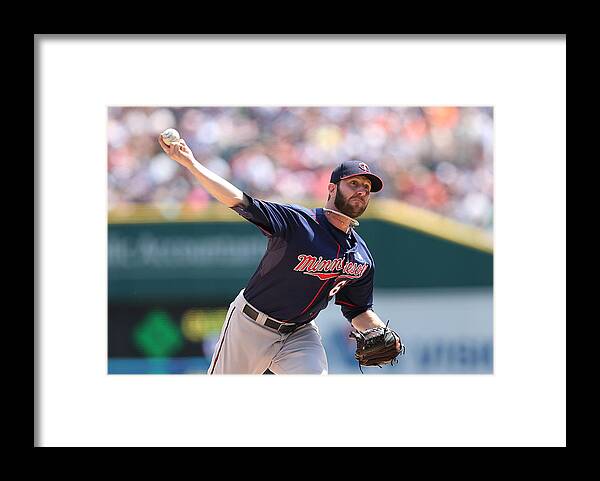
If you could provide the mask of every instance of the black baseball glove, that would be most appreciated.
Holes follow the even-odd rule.
[[[355,339],[357,343],[355,358],[359,362],[359,366],[377,366],[382,367],[381,364],[388,364],[392,365],[398,362],[397,357],[405,353],[405,347],[402,343],[400,336],[386,325],[386,327],[382,327],[369,329],[363,332],[355,331],[351,332],[349,337]]]

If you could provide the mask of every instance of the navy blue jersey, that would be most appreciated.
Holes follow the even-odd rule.
[[[311,321],[325,308],[333,297],[340,306],[343,314],[349,321],[372,307],[373,297],[374,262],[364,240],[353,230],[346,234],[332,225],[325,216],[322,207],[312,210],[297,205],[268,202],[252,198],[244,193],[247,207],[243,204],[231,208],[246,219],[255,224],[268,239],[267,249],[258,267],[245,288],[244,297],[259,310],[280,321],[302,323]]]

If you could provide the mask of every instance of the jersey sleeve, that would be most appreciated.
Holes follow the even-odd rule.
[[[286,205],[255,199],[244,192],[244,203],[230,208],[241,216],[256,225],[266,237],[282,236],[290,227],[296,223],[296,213],[293,209]]]
[[[341,311],[345,318],[350,322],[357,316],[368,310],[372,309],[373,301],[374,263],[369,268],[367,273],[359,280],[342,288],[336,296],[335,303],[341,306]]]

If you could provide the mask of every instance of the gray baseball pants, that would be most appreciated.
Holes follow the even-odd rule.
[[[264,325],[267,316],[251,305],[259,314],[256,320],[244,314],[243,309],[247,303],[241,290],[229,307],[207,374],[262,374],[268,369],[275,374],[327,374],[328,370],[327,360],[318,329],[313,321],[286,335]]]

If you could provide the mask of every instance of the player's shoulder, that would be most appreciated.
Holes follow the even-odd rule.
[[[292,202],[287,202],[278,198],[268,200],[254,197],[244,192],[244,194],[248,199],[250,206],[259,206],[265,209],[279,212],[280,213],[285,213],[286,217],[290,218],[294,217],[298,219],[304,219],[318,224],[316,209],[312,209]]]
[[[355,229],[353,229],[353,233],[355,238],[356,238],[357,242],[363,246],[368,250],[368,247],[366,242]]]
[[[289,204],[285,204],[287,207],[296,212],[303,215],[314,219],[316,214],[314,209],[311,209],[301,205],[288,203]]]
[[[365,240],[358,234],[356,230],[352,230],[357,242],[364,250],[373,262],[373,258],[370,251],[368,246]]]
[[[293,214],[308,218],[315,219],[315,210],[306,207],[298,204],[275,200],[271,200],[266,202],[268,204],[277,206],[286,210]]]

